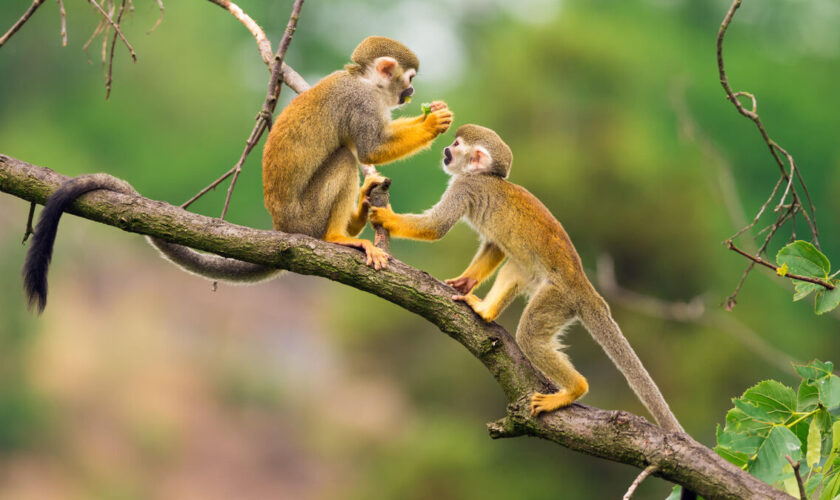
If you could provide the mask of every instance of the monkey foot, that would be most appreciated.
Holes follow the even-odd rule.
[[[466,303],[470,308],[486,322],[493,322],[496,318],[497,315],[491,312],[486,310],[482,307],[483,301],[473,294],[468,294],[466,295],[456,295],[452,296],[452,300]]]
[[[529,407],[531,415],[535,417],[544,412],[550,412],[570,405],[577,399],[567,391],[563,390],[556,393],[548,394],[535,393],[532,397]]]
[[[373,267],[377,270],[387,268],[388,262],[390,255],[386,252],[378,248],[372,244],[365,245],[366,260],[366,264]]]

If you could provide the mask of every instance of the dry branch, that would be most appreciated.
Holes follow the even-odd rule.
[[[552,390],[551,384],[531,366],[519,349],[511,335],[497,324],[485,324],[465,305],[451,301],[452,289],[426,273],[394,259],[388,269],[378,271],[366,266],[360,252],[304,236],[249,228],[188,212],[163,202],[109,192],[93,192],[76,201],[70,212],[126,231],[150,235],[172,242],[246,261],[289,270],[301,274],[321,276],[376,295],[425,318],[466,348],[488,368],[510,401],[506,417],[487,426],[493,438],[527,435],[550,440],[574,450],[644,469],[655,464],[655,475],[680,484],[708,498],[759,499],[791,497],[742,471],[684,433],[668,432],[642,418],[623,411],[607,411],[577,404],[560,411],[534,419],[527,410],[527,398],[532,392]],[[0,154],[0,190],[25,200],[41,203],[68,177]]]
[[[0,47],[2,47],[28,20],[34,13],[46,0],[35,0],[25,12],[0,39]]]

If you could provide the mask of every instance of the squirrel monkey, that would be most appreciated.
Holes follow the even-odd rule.
[[[369,241],[355,238],[366,224],[368,212],[367,193],[383,179],[369,176],[360,190],[357,163],[382,164],[406,157],[427,146],[451,125],[453,116],[445,103],[436,100],[428,114],[391,120],[391,110],[406,102],[414,92],[412,81],[419,67],[417,56],[400,42],[384,37],[368,37],[359,44],[351,55],[352,64],[326,77],[310,89],[297,96],[276,118],[265,145],[263,159],[264,200],[276,230],[303,234],[335,243],[362,249],[366,254],[366,263],[378,269],[386,267],[389,256]],[[105,174],[92,174],[71,179],[49,198],[42,213],[24,265],[24,285],[29,303],[41,312],[46,304],[47,274],[60,217],[74,200],[87,192],[103,189],[129,194],[138,194],[127,182]],[[280,270],[201,252],[149,236],[148,240],[166,258],[186,271],[211,279],[232,282],[258,282],[275,276]]]
[[[383,225],[394,237],[428,240],[440,240],[462,216],[482,236],[482,242],[478,252],[467,269],[459,277],[446,281],[459,292],[453,299],[465,302],[485,321],[492,322],[520,294],[528,294],[531,298],[519,322],[515,340],[529,360],[550,379],[560,386],[560,391],[552,394],[534,394],[530,401],[530,412],[534,416],[570,405],[588,391],[588,382],[574,367],[555,339],[576,319],[580,320],[624,375],[639,398],[661,426],[669,430],[683,431],[654,382],[612,318],[607,304],[587,279],[577,252],[562,226],[539,200],[525,189],[506,180],[513,158],[511,150],[494,131],[477,125],[464,125],[457,130],[455,141],[444,149],[443,169],[452,176],[449,186],[437,204],[422,214],[395,214],[390,207],[370,207],[370,221]],[[480,299],[470,292],[507,258],[485,299]]]

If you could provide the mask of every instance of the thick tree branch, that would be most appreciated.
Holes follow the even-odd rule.
[[[395,260],[386,270],[376,271],[366,266],[360,252],[304,236],[249,228],[188,212],[163,202],[109,192],[93,192],[81,198],[72,208],[71,213],[128,231],[148,235],[229,257],[290,270],[297,273],[324,277],[379,296],[428,320],[465,347],[487,367],[511,402],[506,417],[488,426],[492,437],[528,435],[553,441],[571,449],[644,469],[652,465],[657,467],[656,475],[685,486],[708,498],[791,498],[729,463],[685,434],[668,432],[640,417],[621,411],[607,411],[576,404],[566,409],[535,419],[529,416],[526,401],[531,392],[552,390],[551,385],[525,358],[509,333],[497,324],[485,324],[465,305],[451,301],[452,289],[426,273]],[[68,177],[0,154],[0,190],[28,201],[42,203]]]

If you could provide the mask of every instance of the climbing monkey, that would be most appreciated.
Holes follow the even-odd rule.
[[[335,72],[295,98],[276,118],[265,145],[263,157],[264,200],[276,230],[301,234],[364,250],[367,264],[379,269],[387,266],[388,255],[366,240],[355,238],[367,223],[368,205],[365,200],[370,189],[383,180],[380,176],[368,177],[360,190],[357,164],[383,164],[406,157],[427,146],[450,126],[454,117],[444,102],[432,102],[430,112],[414,117],[391,120],[391,111],[408,100],[414,92],[412,82],[420,65],[416,55],[401,43],[385,37],[368,37],[357,46],[344,70]],[[46,304],[47,272],[61,213],[77,198],[88,192],[103,189],[129,194],[137,194],[125,181],[103,174],[93,174],[69,180],[47,201],[24,265],[24,284],[29,303],[41,311]],[[211,279],[233,282],[257,282],[274,277],[280,270],[200,252],[156,238],[147,238],[165,257],[186,271]]]
[[[460,292],[452,299],[465,302],[485,321],[492,322],[521,293],[531,297],[517,327],[516,341],[529,360],[550,379],[560,386],[560,390],[552,394],[533,394],[530,403],[530,413],[534,416],[570,405],[588,391],[588,382],[574,367],[555,339],[575,320],[579,319],[624,375],[638,397],[663,428],[676,431],[682,430],[657,387],[612,318],[607,304],[587,279],[577,252],[562,226],[539,200],[525,189],[506,180],[513,158],[511,150],[494,131],[477,125],[464,125],[457,130],[455,141],[444,149],[443,168],[453,179],[437,204],[422,214],[395,214],[390,207],[370,207],[370,221],[380,224],[395,237],[423,240],[436,240],[444,236],[459,219],[464,218],[482,237],[480,249],[468,267],[459,277],[446,281]],[[506,259],[484,300],[470,292],[493,272]]]

